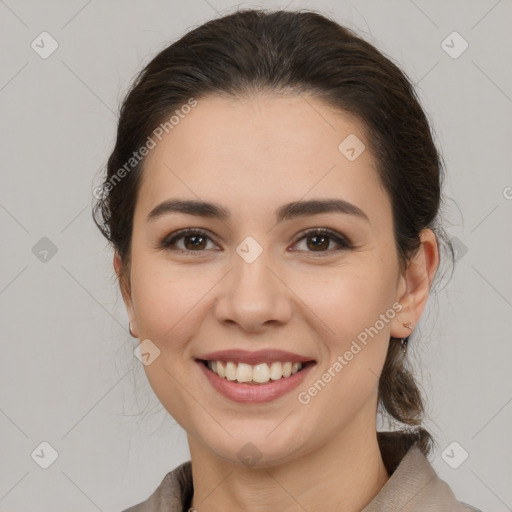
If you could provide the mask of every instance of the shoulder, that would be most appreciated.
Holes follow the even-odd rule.
[[[403,450],[396,450],[394,456],[389,455],[393,451],[389,445],[383,454],[383,458],[389,460],[391,469],[389,479],[369,504],[361,512],[395,512],[399,510],[403,512],[429,512],[449,510],[453,512],[483,512],[467,504],[457,500],[453,492],[447,483],[439,477],[426,456],[417,444],[412,444],[407,450],[405,454]]]
[[[453,512],[482,512],[482,511],[464,502],[457,500],[455,494],[447,483],[439,477],[428,459],[419,448],[415,445],[408,454],[409,459],[405,461],[405,466],[415,467],[418,480],[426,486],[418,490],[417,501],[418,507],[410,510],[426,511],[435,510],[449,510]]]
[[[193,491],[191,466],[191,462],[187,461],[177,467],[172,471],[166,474],[160,484],[156,489],[146,500],[124,510],[121,512],[182,512],[184,508],[188,507]]]
[[[413,447],[408,454],[409,458],[405,461],[405,465],[415,469],[418,482],[422,482],[425,487],[418,490],[417,496],[412,500],[417,502],[417,507],[410,510],[426,511],[435,510],[449,510],[453,512],[483,512],[468,504],[457,500],[455,495],[448,483],[440,478],[432,466],[428,459],[418,447]]]

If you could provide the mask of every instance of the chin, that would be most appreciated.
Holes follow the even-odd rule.
[[[211,437],[213,431],[209,430],[209,435],[201,441],[208,446],[215,455],[236,465],[243,467],[259,469],[273,467],[289,462],[308,452],[307,447],[303,445],[300,433],[304,433],[304,428],[293,431],[290,425],[280,425],[278,420],[253,423],[248,426],[245,419],[243,428],[238,425],[236,429],[232,426],[226,428],[233,436],[225,435],[221,438],[217,436]]]

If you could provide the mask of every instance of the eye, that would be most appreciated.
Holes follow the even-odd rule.
[[[330,253],[342,250],[347,250],[353,247],[346,237],[336,232],[326,228],[312,228],[303,233],[301,239],[300,237],[296,243],[306,239],[306,248],[307,246],[306,252],[323,253]],[[327,249],[333,240],[338,246],[338,249],[324,250]],[[313,243],[307,243],[309,240]]]
[[[294,245],[303,240],[310,241],[313,243],[306,243],[306,252],[321,253],[331,253],[343,250],[351,249],[353,246],[346,237],[332,230],[325,228],[312,228],[304,232]],[[213,242],[206,231],[199,229],[187,228],[171,234],[165,237],[159,244],[159,248],[184,252],[204,252],[207,248],[208,241]],[[331,242],[334,242],[339,247],[336,249],[329,249]],[[178,243],[183,241],[183,247]],[[291,251],[296,251],[296,248]]]
[[[160,242],[159,247],[161,248],[186,252],[203,252],[207,244],[207,240],[212,241],[205,231],[198,229],[187,228],[189,229],[181,230],[166,237]],[[184,241],[184,247],[174,247],[182,240]]]

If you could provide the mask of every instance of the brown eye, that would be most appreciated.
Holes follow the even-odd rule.
[[[352,246],[345,237],[340,234],[325,228],[321,229],[316,228],[305,232],[301,238],[296,243],[306,239],[306,252],[326,253],[330,253],[342,250],[350,249]],[[338,246],[338,249],[329,249],[329,246],[333,243]]]
[[[184,243],[186,249],[189,250],[204,249],[206,244],[205,243],[206,237],[205,237],[201,235],[187,235],[182,237],[185,242]]]
[[[296,245],[303,240],[306,240],[305,249],[298,249],[309,253],[325,253],[330,254],[338,251],[350,249],[353,247],[346,237],[334,231],[324,228],[313,228],[304,233],[303,236],[294,244]],[[204,253],[208,248],[208,242],[213,242],[207,233],[201,230],[189,228],[167,236],[159,244],[160,248],[174,251]],[[335,248],[331,248],[333,243]],[[183,242],[180,247],[181,240]]]
[[[211,240],[209,236],[204,232],[200,230],[186,229],[187,230],[182,230],[167,237],[159,244],[160,248],[161,248],[186,252],[203,252],[207,247],[207,242]],[[178,243],[183,240],[182,246]]]
[[[310,249],[316,252],[316,249],[328,249],[328,247],[330,243],[330,237],[327,235],[322,235],[310,235],[305,238],[313,243],[307,245],[309,250]]]

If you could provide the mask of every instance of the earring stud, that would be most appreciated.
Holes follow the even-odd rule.
[[[407,353],[408,337],[404,337],[406,338],[401,338],[401,346],[403,350],[404,355]],[[403,323],[402,321],[402,325],[407,329],[411,330],[412,328],[412,323],[410,322]]]

